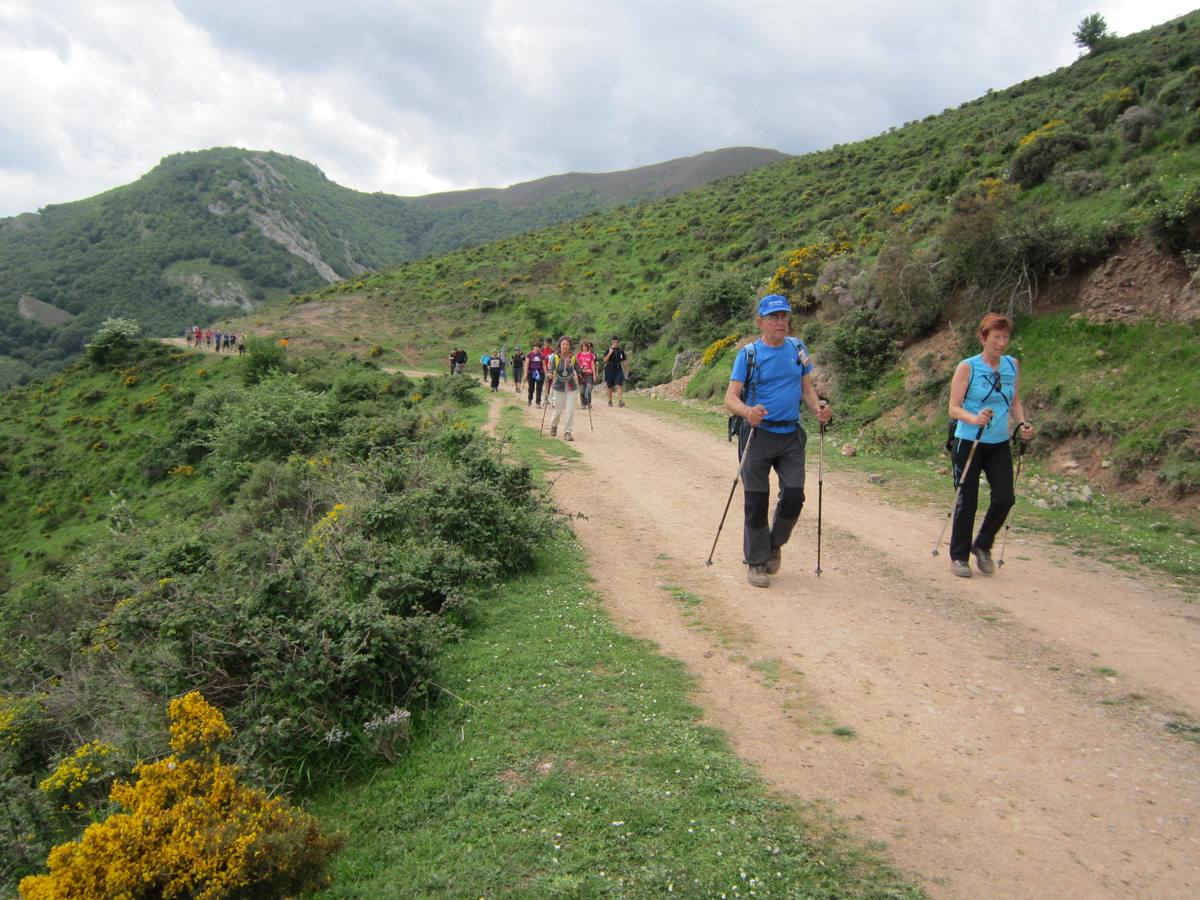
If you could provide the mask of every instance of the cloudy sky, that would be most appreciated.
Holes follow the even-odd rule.
[[[737,144],[801,153],[868,136],[1068,63],[1079,54],[1070,36],[1082,17],[1098,10],[1117,34],[1130,34],[1189,11],[1188,0],[975,0],[854,0],[816,4],[773,0],[150,0],[0,0],[0,217],[78,199],[136,179],[169,153],[221,145],[277,150],[314,162],[334,181],[356,189],[409,195],[476,186],[499,186],[565,171],[613,171]]]

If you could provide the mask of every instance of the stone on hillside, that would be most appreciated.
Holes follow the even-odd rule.
[[[867,482],[873,484],[883,484],[886,480],[884,475],[876,473],[867,474]]]
[[[850,444],[844,444],[841,449],[841,455],[848,457],[852,457],[856,456],[856,450],[854,446]]]
[[[695,362],[699,358],[699,354],[693,350],[686,350],[676,354],[673,365],[671,376],[673,380],[680,377],[690,371]]]

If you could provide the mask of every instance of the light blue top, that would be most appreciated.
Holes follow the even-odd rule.
[[[768,411],[759,428],[783,434],[795,431],[800,422],[802,394],[802,377],[813,372],[813,365],[806,347],[798,338],[787,337],[781,347],[770,347],[760,339],[740,350],[732,366],[731,380],[746,383],[748,350],[754,354],[754,365],[745,397],[749,406],[761,404]]]
[[[993,409],[993,416],[980,439],[981,443],[1003,443],[1009,439],[1009,407],[1015,395],[1018,368],[1016,360],[1012,356],[1002,355],[998,373],[985,362],[980,354],[962,361],[970,365],[970,381],[962,403],[963,408],[973,414],[979,414],[985,407]],[[959,420],[955,430],[955,437],[974,442],[979,426]]]

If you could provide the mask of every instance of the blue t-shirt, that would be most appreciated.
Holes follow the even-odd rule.
[[[985,362],[980,354],[962,361],[970,365],[970,382],[962,403],[963,408],[974,415],[986,408],[993,409],[993,417],[980,438],[981,443],[1003,443],[1009,439],[1008,415],[1010,405],[1015,395],[1017,376],[1017,361],[1011,356],[1002,356],[998,374]],[[979,432],[979,426],[959,420],[955,430],[955,437],[973,441]]]
[[[732,368],[731,381],[746,382],[747,364],[747,351],[753,348],[754,366],[746,393],[746,401],[750,406],[763,405],[767,411],[760,428],[777,433],[794,432],[799,423],[802,394],[802,378],[814,370],[807,348],[800,339],[788,337],[781,347],[770,347],[760,339],[739,351]]]

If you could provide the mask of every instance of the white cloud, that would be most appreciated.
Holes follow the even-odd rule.
[[[227,145],[276,150],[311,160],[337,182],[362,190],[410,194],[523,180],[568,170],[607,171],[741,143],[799,152],[859,139],[1065,64],[1077,56],[1070,33],[1092,5],[1056,0],[962,4],[953,0],[900,4],[878,0],[807,6],[778,0],[445,0],[343,0],[335,5],[319,0],[125,0],[0,0],[0,216],[78,198],[136,179],[167,153]],[[1161,0],[1122,0],[1098,9],[1119,34],[1141,29],[1188,10]]]

